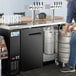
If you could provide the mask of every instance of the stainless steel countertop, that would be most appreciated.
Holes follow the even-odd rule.
[[[19,29],[28,28],[41,27],[54,26],[58,25],[61,24],[59,25],[65,24],[65,21],[61,21],[57,22],[52,22],[54,23],[50,22],[45,23],[41,24],[37,24],[33,25],[32,24],[24,25],[14,25],[10,24],[13,26],[4,25],[2,25],[4,24],[0,25],[0,28],[10,30]]]

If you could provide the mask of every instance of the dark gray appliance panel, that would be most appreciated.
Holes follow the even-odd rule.
[[[17,37],[11,37],[10,40],[10,48],[11,52],[10,50],[10,56],[13,57],[18,56],[16,55],[20,54],[20,37],[19,36]]]
[[[21,69],[25,71],[26,70],[32,69],[37,67],[41,67],[42,66],[43,54],[43,32],[41,28],[32,28],[30,29],[22,29],[21,32]]]

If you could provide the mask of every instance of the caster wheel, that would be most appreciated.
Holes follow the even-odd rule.
[[[59,64],[60,63],[56,60],[55,59],[55,63],[58,67]]]
[[[65,63],[62,63],[62,67],[65,67]]]

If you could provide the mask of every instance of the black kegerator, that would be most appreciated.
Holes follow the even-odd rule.
[[[12,30],[0,29],[0,35],[4,36],[6,43],[8,51],[8,59],[6,59],[2,60],[2,76],[14,76],[19,73],[19,69],[20,57],[20,30]]]
[[[42,28],[28,28],[26,29],[16,29],[12,30],[8,29],[10,30],[4,29],[0,29],[0,35],[4,36],[6,43],[8,51],[8,59],[6,59],[2,60],[2,71],[3,75],[1,76],[17,76],[15,75],[21,72],[19,71],[25,71],[40,67],[42,66],[43,60],[43,33]]]

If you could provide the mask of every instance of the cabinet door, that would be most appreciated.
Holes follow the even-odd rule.
[[[34,28],[30,29],[22,29],[21,32],[21,66],[22,70],[27,70],[32,69],[37,67],[41,67],[42,66],[43,54],[43,34],[42,29],[38,28]]]

